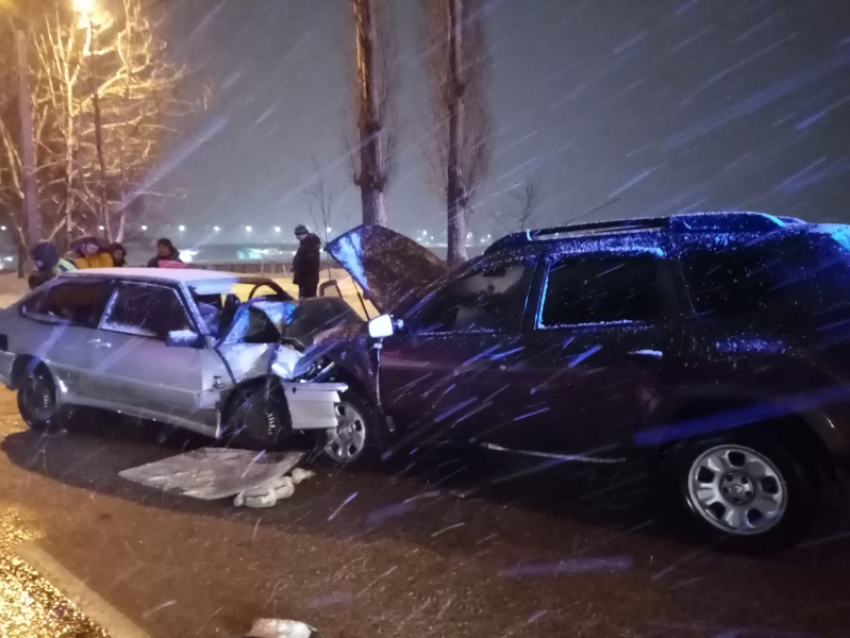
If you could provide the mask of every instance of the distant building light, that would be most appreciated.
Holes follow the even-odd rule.
[[[215,231],[213,232],[218,232],[220,231],[220,227],[218,226],[214,226],[213,230]]]
[[[280,226],[276,226],[275,225],[274,230],[276,233],[280,233],[281,232],[281,228]]]
[[[180,232],[182,232],[186,230],[186,229],[185,225],[180,225],[178,228]]]
[[[9,256],[8,256],[4,258],[6,262],[11,262],[15,259],[13,257]]]
[[[148,226],[146,225],[142,225],[141,228],[142,231],[146,231],[148,230]]]
[[[251,229],[253,228],[249,225],[245,227],[246,232],[251,233],[253,229]]]

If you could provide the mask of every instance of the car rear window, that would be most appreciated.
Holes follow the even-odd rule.
[[[68,282],[58,283],[32,296],[22,304],[21,310],[24,315],[54,319],[76,325],[96,329],[113,289],[112,283],[99,281],[101,282]]]
[[[554,260],[549,270],[538,326],[544,328],[574,325],[647,322],[661,314],[664,307],[664,300],[658,283],[656,258],[646,255],[615,257],[592,257],[571,255]]]
[[[695,313],[730,319],[739,318],[770,317],[772,321],[805,317],[824,327],[850,308],[850,267],[846,253],[828,238],[813,238],[806,242],[790,238],[779,241],[766,241],[751,245],[720,249],[696,248],[686,250],[682,258],[683,273]]]

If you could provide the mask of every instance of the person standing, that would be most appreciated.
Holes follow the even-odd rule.
[[[126,267],[126,250],[121,243],[116,242],[109,245],[108,251],[111,255],[114,263],[114,267]]]
[[[49,242],[40,242],[31,250],[31,256],[35,271],[29,276],[29,283],[30,289],[34,289],[62,272],[67,272],[76,270],[75,265],[69,261],[60,257],[57,249],[55,245]]]
[[[148,262],[147,267],[152,268],[170,268],[181,267],[176,264],[182,265],[182,260],[180,259],[179,252],[174,246],[170,239],[166,238],[160,238],[157,243],[157,255]]]
[[[317,235],[310,233],[304,225],[300,224],[295,227],[295,235],[299,242],[299,246],[293,261],[293,283],[299,287],[299,299],[313,298],[317,296],[321,257],[321,240]]]
[[[84,237],[77,242],[77,257],[73,260],[77,269],[110,268],[114,265],[112,257],[109,253],[102,249],[99,240],[95,237]]]

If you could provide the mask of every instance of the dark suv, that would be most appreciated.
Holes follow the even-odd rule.
[[[328,250],[352,275],[384,316],[370,322],[371,336],[329,331],[311,349],[334,364],[315,367],[349,383],[349,405],[361,406],[348,435],[334,440],[338,460],[357,462],[377,454],[443,439],[567,462],[612,463],[649,457],[658,486],[669,492],[669,501],[707,531],[720,532],[726,541],[761,549],[798,538],[817,511],[823,478],[837,479],[847,459],[850,430],[850,226],[809,223],[757,213],[707,213],[584,224],[507,235],[491,246],[484,255],[450,274],[434,255],[409,239],[384,228],[361,226],[333,241]]]

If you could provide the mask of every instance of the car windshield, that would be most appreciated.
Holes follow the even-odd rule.
[[[839,638],[850,629],[850,0],[0,0],[0,638]]]

